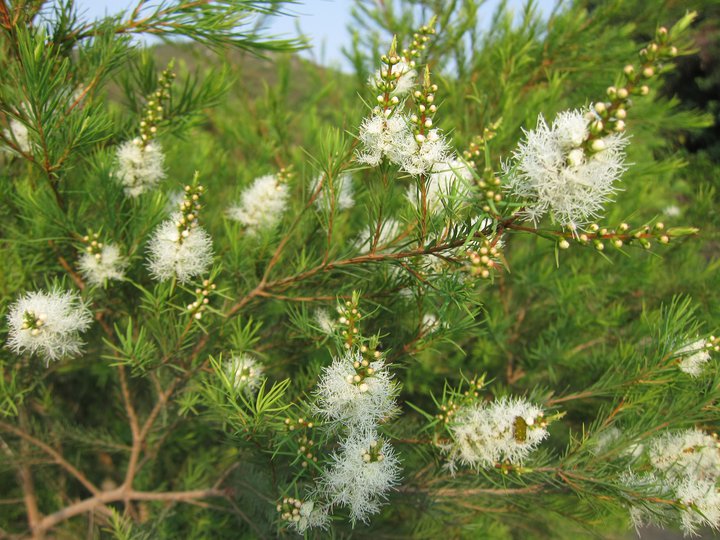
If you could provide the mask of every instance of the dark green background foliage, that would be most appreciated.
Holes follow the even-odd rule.
[[[71,289],[79,236],[92,229],[124,247],[130,258],[129,281],[82,292],[96,314],[83,357],[49,364],[0,349],[0,425],[18,426],[58,451],[97,485],[110,489],[123,483],[132,441],[118,377],[118,364],[126,369],[134,405],[142,423],[158,401],[158,392],[177,378],[181,381],[150,431],[134,486],[139,491],[185,491],[213,485],[221,476],[230,496],[193,505],[143,501],[127,507],[114,502],[115,518],[79,516],[61,523],[51,533],[58,538],[248,538],[292,535],[278,525],[275,503],[282,496],[300,494],[309,474],[296,463],[297,440],[282,428],[285,417],[307,414],[306,402],[320,372],[338,349],[312,326],[313,312],[360,291],[364,335],[379,334],[401,387],[402,417],[384,428],[401,456],[405,480],[371,525],[354,528],[341,518],[319,537],[470,538],[621,537],[629,527],[625,502],[634,500],[616,482],[628,463],[621,450],[666,428],[717,428],[718,371],[714,364],[703,379],[690,379],[662,361],[688,338],[716,330],[720,311],[717,201],[719,153],[720,14],[712,2],[574,1],[544,18],[533,5],[514,17],[500,6],[486,32],[477,31],[478,2],[398,1],[382,12],[370,0],[356,3],[351,74],[321,68],[286,51],[298,44],[265,42],[242,26],[237,35],[210,19],[184,21],[185,26],[142,26],[118,32],[121,18],[90,26],[70,18],[47,17],[47,35],[29,24],[35,2],[25,2],[28,18],[2,31],[0,99],[3,115],[24,101],[42,111],[43,126],[55,126],[35,163],[4,153],[0,175],[1,313],[22,293],[60,283]],[[334,218],[328,261],[354,255],[353,239],[379,211],[401,214],[409,178],[381,182],[377,172],[354,164],[355,134],[372,98],[365,85],[394,33],[402,40],[437,13],[439,33],[427,56],[438,88],[439,124],[460,152],[491,123],[502,121],[488,148],[496,170],[538,118],[599,101],[661,24],[671,25],[690,8],[700,12],[686,39],[697,52],[677,61],[676,69],[652,84],[650,97],[637,101],[628,120],[628,170],[602,224],[696,226],[701,232],[660,247],[597,251],[577,245],[558,253],[554,240],[510,231],[503,251],[506,268],[468,292],[447,272],[427,286],[392,261],[344,266],[252,296],[232,318],[224,315],[260,283],[296,275],[321,263],[328,243],[325,218],[305,208],[314,177],[353,171],[356,207]],[[523,395],[567,415],[550,427],[551,436],[527,464],[535,472],[463,471],[453,478],[442,467],[442,454],[426,441],[432,432],[420,410],[435,414],[445,387],[487,373],[487,396]],[[165,216],[166,196],[190,181],[196,170],[207,191],[201,221],[214,238],[218,291],[202,324],[190,324],[183,309],[193,294],[151,280],[143,259],[149,233]],[[0,428],[0,537],[29,534],[17,468],[29,462],[40,511],[45,515],[91,495],[39,448]],[[159,129],[168,173],[159,190],[130,201],[111,175],[115,145],[134,136],[146,96],[172,57],[177,75],[169,114]],[[257,176],[273,173],[281,166],[294,168],[291,205],[277,230],[252,239],[222,213]],[[232,351],[252,351],[265,362],[269,388],[288,379],[266,403],[242,404],[219,384],[211,362]],[[94,84],[83,106],[67,113],[67,103],[53,104],[54,86],[67,82]],[[142,48],[125,36],[145,32],[188,35],[191,41]],[[606,455],[592,454],[594,436],[615,425],[624,435]],[[420,321],[431,312],[443,322],[442,331],[424,335]],[[280,242],[287,242],[265,281],[263,276]],[[415,293],[409,298],[398,291],[409,285]]]

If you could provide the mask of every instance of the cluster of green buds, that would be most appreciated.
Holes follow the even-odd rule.
[[[618,250],[626,245],[639,245],[645,249],[649,249],[652,245],[652,241],[665,245],[669,244],[671,239],[696,234],[699,229],[690,227],[677,227],[667,228],[663,222],[657,222],[652,225],[644,225],[634,229],[627,223],[622,223],[616,228],[606,228],[594,223],[589,225],[586,232],[569,236],[561,236],[558,241],[558,248],[563,249],[569,249],[571,241],[584,246],[592,246],[598,251],[604,251],[607,243]]]
[[[295,420],[289,417],[287,417],[284,422],[286,429],[289,431],[312,429],[314,427],[314,423],[305,419],[301,417]]]
[[[202,207],[200,200],[205,190],[204,186],[197,184],[198,175],[196,172],[193,184],[184,186],[183,198],[179,204],[180,215],[176,223],[179,237],[178,242],[182,243],[183,239],[189,236],[190,230],[198,225],[198,214]]]
[[[202,287],[196,288],[194,292],[196,297],[194,301],[188,304],[187,308],[191,315],[197,320],[201,319],[208,306],[210,301],[209,297],[213,291],[215,291],[217,287],[209,278],[202,281]]]
[[[710,335],[706,342],[706,347],[708,350],[708,352],[720,352],[720,338],[713,335]]]
[[[466,162],[478,171],[484,171],[487,162],[486,157],[487,143],[495,138],[501,123],[501,119],[483,128],[483,135],[475,135],[470,142],[467,149],[463,151],[463,157]]]
[[[46,322],[47,318],[47,313],[41,313],[37,314],[33,312],[29,311],[25,311],[23,315],[23,319],[22,330],[29,330],[31,335],[35,336],[39,335],[42,329]]]
[[[338,304],[336,309],[339,316],[338,323],[338,327],[343,338],[345,348],[350,349],[361,337],[358,324],[362,317],[362,315],[359,310],[359,294],[354,292],[350,300]]]
[[[156,136],[159,123],[163,120],[165,112],[166,105],[170,98],[172,84],[176,76],[173,70],[174,61],[171,60],[166,69],[159,76],[157,89],[153,93],[148,96],[143,112],[140,124],[140,144],[144,149]]]
[[[640,66],[629,64],[624,67],[619,83],[606,89],[609,101],[600,101],[594,104],[593,108],[588,114],[590,135],[584,144],[584,150],[590,154],[602,151],[605,146],[602,138],[613,133],[621,133],[625,131],[625,122],[628,110],[632,105],[632,96],[645,96],[649,94],[650,88],[648,84],[661,68],[664,62],[677,56],[678,49],[668,43],[668,30],[664,27],[659,27],[656,33],[655,39],[645,48],[640,51]]]
[[[277,504],[276,509],[279,514],[281,519],[289,523],[300,521],[301,517],[300,513],[303,503],[301,500],[291,497],[284,497],[282,502]]]
[[[384,460],[385,457],[382,451],[381,445],[379,444],[377,440],[371,440],[369,444],[368,449],[367,447],[362,455],[363,462],[367,463],[380,462]]]
[[[488,213],[492,211],[496,211],[495,204],[503,200],[501,184],[501,178],[493,171],[486,154],[488,148],[486,144],[495,137],[501,121],[498,120],[483,129],[483,134],[474,136],[468,147],[463,153],[463,157],[467,164],[473,168],[479,175],[476,179],[477,186],[480,190],[481,202],[482,211]]]
[[[500,252],[496,244],[487,238],[483,238],[478,248],[474,249],[468,249],[465,258],[465,264],[462,269],[471,276],[486,279],[490,277],[492,272],[499,264],[499,260]]]
[[[426,139],[427,133],[433,126],[433,118],[438,108],[435,103],[438,86],[431,82],[429,69],[426,65],[421,89],[415,90],[412,95],[416,110],[410,117],[412,127],[416,142],[421,145]]]
[[[411,45],[409,48],[403,49],[403,56],[411,61],[414,59],[420,59],[426,49],[431,37],[435,35],[436,31],[434,27],[437,17],[434,16],[429,23],[420,27],[413,35],[413,40]]]
[[[287,184],[296,176],[291,165],[287,167],[281,167],[276,175],[276,178],[279,186],[281,184]]]
[[[446,403],[441,404],[439,408],[440,412],[436,416],[440,421],[444,423],[448,423],[454,415],[460,408],[460,407],[452,398]]]
[[[347,382],[356,385],[361,393],[365,393],[369,390],[369,386],[365,380],[375,374],[375,369],[371,367],[371,363],[382,358],[382,352],[375,347],[370,347],[363,345],[358,349],[361,357],[353,362],[353,367],[356,373],[347,376]]]
[[[377,95],[377,102],[383,109],[386,116],[389,116],[393,109],[400,104],[400,98],[395,93],[400,77],[402,77],[404,69],[410,69],[414,68],[414,62],[406,61],[397,54],[397,38],[394,37],[388,53],[381,56],[381,62],[382,66],[379,73],[379,79],[375,81],[375,86],[381,93]]]
[[[90,231],[81,238],[85,246],[84,250],[95,258],[99,262],[102,258],[102,249],[104,245],[100,240],[100,234],[96,232]]]
[[[316,454],[313,453],[314,441],[305,434],[298,437],[298,454],[302,460],[300,465],[304,468],[307,468],[309,463],[317,463],[318,459]]]
[[[460,387],[457,392],[453,392],[450,398],[444,401],[439,407],[440,411],[435,417],[443,424],[448,423],[461,407],[468,405],[480,398],[480,392],[485,385],[485,375],[479,377],[475,377],[469,381],[468,388],[464,390]]]

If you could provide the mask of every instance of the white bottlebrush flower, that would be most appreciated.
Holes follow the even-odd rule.
[[[667,499],[674,497],[673,489],[666,482],[662,482],[654,473],[647,473],[639,474],[629,469],[621,475],[619,480],[622,485],[628,488],[634,493],[640,493],[645,495],[645,497],[653,497]],[[670,516],[668,506],[661,504],[651,503],[653,504],[635,505],[630,506],[629,511],[629,515],[634,528],[638,531],[650,525],[656,525]]]
[[[439,329],[441,326],[440,320],[438,318],[434,313],[425,313],[423,316],[421,326],[422,330],[426,333],[432,333]]]
[[[127,264],[126,260],[122,256],[118,247],[111,244],[103,245],[99,253],[84,252],[80,258],[78,264],[79,269],[84,278],[91,284],[96,285],[104,285],[110,280],[122,280],[124,276],[124,271]]]
[[[606,452],[610,448],[612,448],[623,435],[621,430],[614,426],[612,426],[603,430],[595,436],[591,450],[594,455],[601,455]]]
[[[165,207],[165,213],[169,215],[176,213],[185,199],[185,193],[183,190],[179,189],[167,193],[167,201]]]
[[[505,165],[507,179],[506,189],[516,197],[524,200],[526,217],[536,222],[549,212],[562,225],[574,228],[583,225],[599,215],[604,205],[616,190],[615,183],[625,169],[624,165],[626,138],[618,133],[593,141],[594,152],[587,152],[581,147],[589,135],[585,110],[574,110],[560,113],[550,127],[540,115],[536,130],[525,131],[525,138],[514,153],[512,162]]]
[[[352,522],[361,521],[367,523],[371,515],[379,512],[382,502],[387,499],[387,494],[399,482],[401,470],[398,459],[391,445],[384,439],[372,431],[353,433],[341,443],[340,451],[332,455],[333,462],[323,473],[320,480],[320,488],[329,502],[334,505],[348,506]]]
[[[329,525],[328,507],[318,505],[312,501],[304,501],[299,510],[299,519],[293,521],[294,527],[298,533],[303,534],[306,530],[315,528],[324,529]]]
[[[205,273],[212,260],[212,240],[209,234],[199,225],[180,232],[178,226],[178,221],[182,215],[178,214],[158,225],[150,240],[148,246],[149,259],[148,266],[154,278],[161,281],[176,277],[180,283],[186,283],[191,279]]]
[[[694,377],[700,376],[703,370],[704,365],[711,359],[708,347],[708,342],[704,339],[698,339],[682,347],[675,353],[678,358],[680,358],[679,369],[684,372]]]
[[[316,407],[317,413],[330,422],[337,422],[351,429],[367,429],[396,414],[395,397],[398,389],[392,379],[392,375],[382,359],[371,362],[363,358],[362,353],[356,350],[347,352],[334,358],[332,364],[328,367],[324,368],[315,393],[317,397]]]
[[[651,442],[648,454],[652,465],[658,470],[663,472],[670,479],[683,479],[687,477],[701,480],[716,481],[720,476],[720,451],[717,438],[697,429],[689,429],[680,431],[665,433],[658,436]]]
[[[315,311],[314,315],[314,319],[317,326],[324,334],[330,335],[334,333],[336,329],[336,321],[332,317],[329,312],[325,309],[320,308]]]
[[[664,214],[668,217],[678,217],[680,216],[682,212],[680,208],[676,205],[668,205],[663,211]]]
[[[450,151],[447,143],[443,135],[436,129],[430,129],[426,135],[418,135],[415,139],[417,142],[413,151],[407,152],[402,156],[401,167],[404,171],[414,176],[429,174],[435,169],[442,166],[450,158]]]
[[[402,226],[400,222],[392,218],[390,218],[382,222],[378,231],[376,223],[371,225],[360,233],[355,243],[356,247],[371,249],[374,251],[383,251],[392,244],[402,231]]]
[[[289,197],[289,191],[287,185],[279,181],[277,175],[264,175],[256,179],[241,195],[240,203],[228,209],[227,214],[228,218],[239,222],[245,226],[249,234],[253,235],[262,230],[270,229],[277,225],[286,209]]]
[[[288,523],[288,528],[293,529],[300,534],[304,534],[306,530],[313,528],[325,529],[329,523],[328,507],[318,504],[312,500],[303,501],[292,497],[286,497],[277,506],[277,510],[280,514],[280,518],[284,521]]]
[[[262,384],[264,368],[259,362],[247,354],[231,356],[225,363],[225,372],[236,390],[240,390],[251,396],[255,393]]]
[[[357,154],[357,161],[372,166],[378,166],[386,156],[392,163],[401,164],[407,156],[415,150],[416,146],[406,115],[396,112],[387,117],[380,108],[375,108],[369,116],[364,119],[360,127],[358,135],[362,148]]]
[[[544,410],[522,398],[509,398],[505,397],[490,403],[477,403],[458,410],[450,426],[454,441],[444,449],[449,453],[449,466],[452,471],[456,462],[475,468],[492,467],[497,463],[506,460],[514,464],[519,464],[549,435],[543,422]]]
[[[470,196],[471,183],[473,176],[471,170],[465,163],[456,159],[451,159],[446,161],[437,163],[433,166],[432,171],[427,180],[426,187],[426,194],[427,208],[430,213],[435,213],[441,210],[444,205],[454,199],[464,199]],[[415,207],[420,208],[421,198],[417,188],[413,186],[408,188],[407,197]]]
[[[81,352],[82,342],[78,335],[89,327],[93,318],[91,313],[76,293],[55,289],[49,292],[41,291],[27,293],[19,298],[10,308],[7,318],[9,331],[8,347],[17,354],[25,353],[38,354],[48,361],[58,359],[64,356],[75,356]]]
[[[696,535],[699,528],[710,527],[714,529],[720,528],[720,495],[714,481],[698,481],[689,478],[679,484],[676,490],[677,499],[686,507],[681,510],[681,522],[684,532],[689,535]]]
[[[332,199],[334,198],[334,209],[337,211],[346,210],[354,206],[354,198],[352,182],[352,176],[348,173],[344,173],[333,180],[332,193],[328,185],[328,179],[324,180],[322,191],[317,196],[314,203],[318,209],[322,211],[330,211]],[[314,194],[317,190],[320,182],[324,177],[321,175],[315,178],[311,185],[311,194]]]
[[[27,154],[31,152],[31,147],[29,131],[26,125],[17,119],[14,118],[9,121],[9,127],[3,131],[4,136],[15,144],[20,151]],[[15,150],[6,145],[6,150],[12,152]]]
[[[408,93],[415,83],[417,73],[410,63],[402,59],[400,62],[392,66],[391,75],[396,81],[395,89],[391,93],[392,96],[402,96]],[[371,87],[378,88],[383,84],[383,75],[387,78],[387,74],[383,74],[380,69],[370,79],[369,84]],[[388,69],[384,66],[383,70]]]
[[[117,168],[113,174],[123,186],[126,195],[130,197],[136,197],[153,188],[165,177],[164,164],[164,156],[161,146],[155,141],[143,146],[139,137],[121,144],[117,149],[116,154]]]

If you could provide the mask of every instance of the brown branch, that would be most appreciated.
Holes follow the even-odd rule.
[[[139,457],[149,432],[152,428],[156,419],[166,404],[180,380],[179,378],[174,378],[165,391],[159,394],[159,398],[142,427],[133,438],[133,444],[124,482],[123,487],[130,491],[137,469]]]
[[[28,440],[22,436],[20,448],[21,452],[18,474],[23,493],[23,498],[27,513],[28,523],[31,531],[33,539],[43,539],[43,534],[37,531],[38,524],[42,518],[37,502],[32,473],[29,464],[21,462],[29,453]],[[19,420],[24,429],[28,429],[28,420],[24,408],[19,408]]]
[[[94,511],[110,503],[122,501],[154,501],[177,502],[191,502],[201,499],[212,497],[228,497],[228,491],[215,488],[176,492],[142,492],[122,487],[114,490],[101,492],[95,496],[73,504],[43,518],[36,525],[35,530],[42,532],[46,531],[60,523],[75,516]]]
[[[62,267],[68,274],[79,289],[82,291],[84,290],[86,286],[83,280],[80,276],[72,267],[67,261],[59,252],[56,245],[53,241],[49,241],[48,243],[55,252],[57,256],[58,261]]]
[[[7,30],[11,30],[12,28],[11,20],[9,11],[5,0],[0,0],[0,25]]]
[[[86,476],[70,463],[64,459],[61,454],[47,444],[29,434],[26,431],[0,420],[0,429],[13,434],[35,446],[53,458],[54,463],[60,466],[64,469],[94,495],[99,493],[100,491],[93,483],[88,480]]]

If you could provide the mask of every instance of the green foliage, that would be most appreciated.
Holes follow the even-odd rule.
[[[0,313],[9,314],[22,294],[58,285],[78,292],[94,318],[81,355],[55,362],[13,350],[10,317],[0,328],[0,443],[0,534],[100,538],[260,538],[298,535],[277,507],[292,498],[322,506],[323,482],[352,426],[320,414],[317,384],[347,350],[358,354],[355,385],[372,376],[369,363],[381,359],[391,372],[399,414],[382,419],[375,436],[390,441],[402,463],[402,479],[369,524],[350,524],[346,504],[334,502],[328,530],[308,529],[307,537],[552,538],[621,534],[629,528],[628,509],[644,509],[674,527],[686,506],[660,485],[629,485],[626,474],[653,471],[646,451],[657,435],[683,429],[717,430],[720,372],[713,357],[697,378],[679,369],[683,348],[714,331],[719,310],[717,164],[711,150],[693,153],[681,143],[706,138],[715,104],[702,111],[661,83],[682,60],[665,59],[648,78],[648,96],[623,67],[648,65],[636,52],[654,40],[688,55],[703,45],[694,40],[718,14],[700,3],[700,23],[673,2],[573,2],[544,15],[532,1],[516,14],[502,4],[490,16],[476,0],[355,2],[350,74],[331,72],[290,55],[305,42],[264,37],[257,30],[258,17],[282,12],[275,1],[142,1],[118,16],[84,22],[72,2],[0,2],[0,198],[0,248],[6,264],[0,278]],[[603,103],[618,106],[610,87],[636,89],[627,105],[627,171],[599,223],[570,231],[545,218],[537,224],[520,220],[525,203],[505,190],[512,153],[541,115],[550,123],[558,112]],[[428,211],[429,175],[410,175],[386,158],[375,168],[359,162],[359,130],[370,104],[418,112],[418,96],[396,104],[366,86],[385,59],[409,47],[417,28],[435,17],[435,32],[412,58],[431,68],[422,99],[432,92],[438,106],[432,125],[441,129],[469,172],[467,194],[454,183],[434,212]],[[513,419],[513,436],[522,441],[527,429],[547,429],[548,437],[524,459],[448,471],[448,449],[461,442],[454,419],[461,410],[508,396],[522,397],[545,411],[535,427],[520,416]],[[200,226],[212,237],[213,262],[191,278],[158,279],[149,258],[158,228],[169,222],[180,246]],[[231,219],[231,207],[263,175],[271,175],[288,202],[276,225],[258,229]],[[118,147],[157,144],[164,154],[164,178],[135,198],[124,191]],[[110,244],[124,257],[123,278],[92,281],[83,262]],[[143,49],[131,36],[148,33],[169,42]],[[344,182],[352,183],[354,207],[343,206]],[[162,98],[163,69],[178,76]]]

